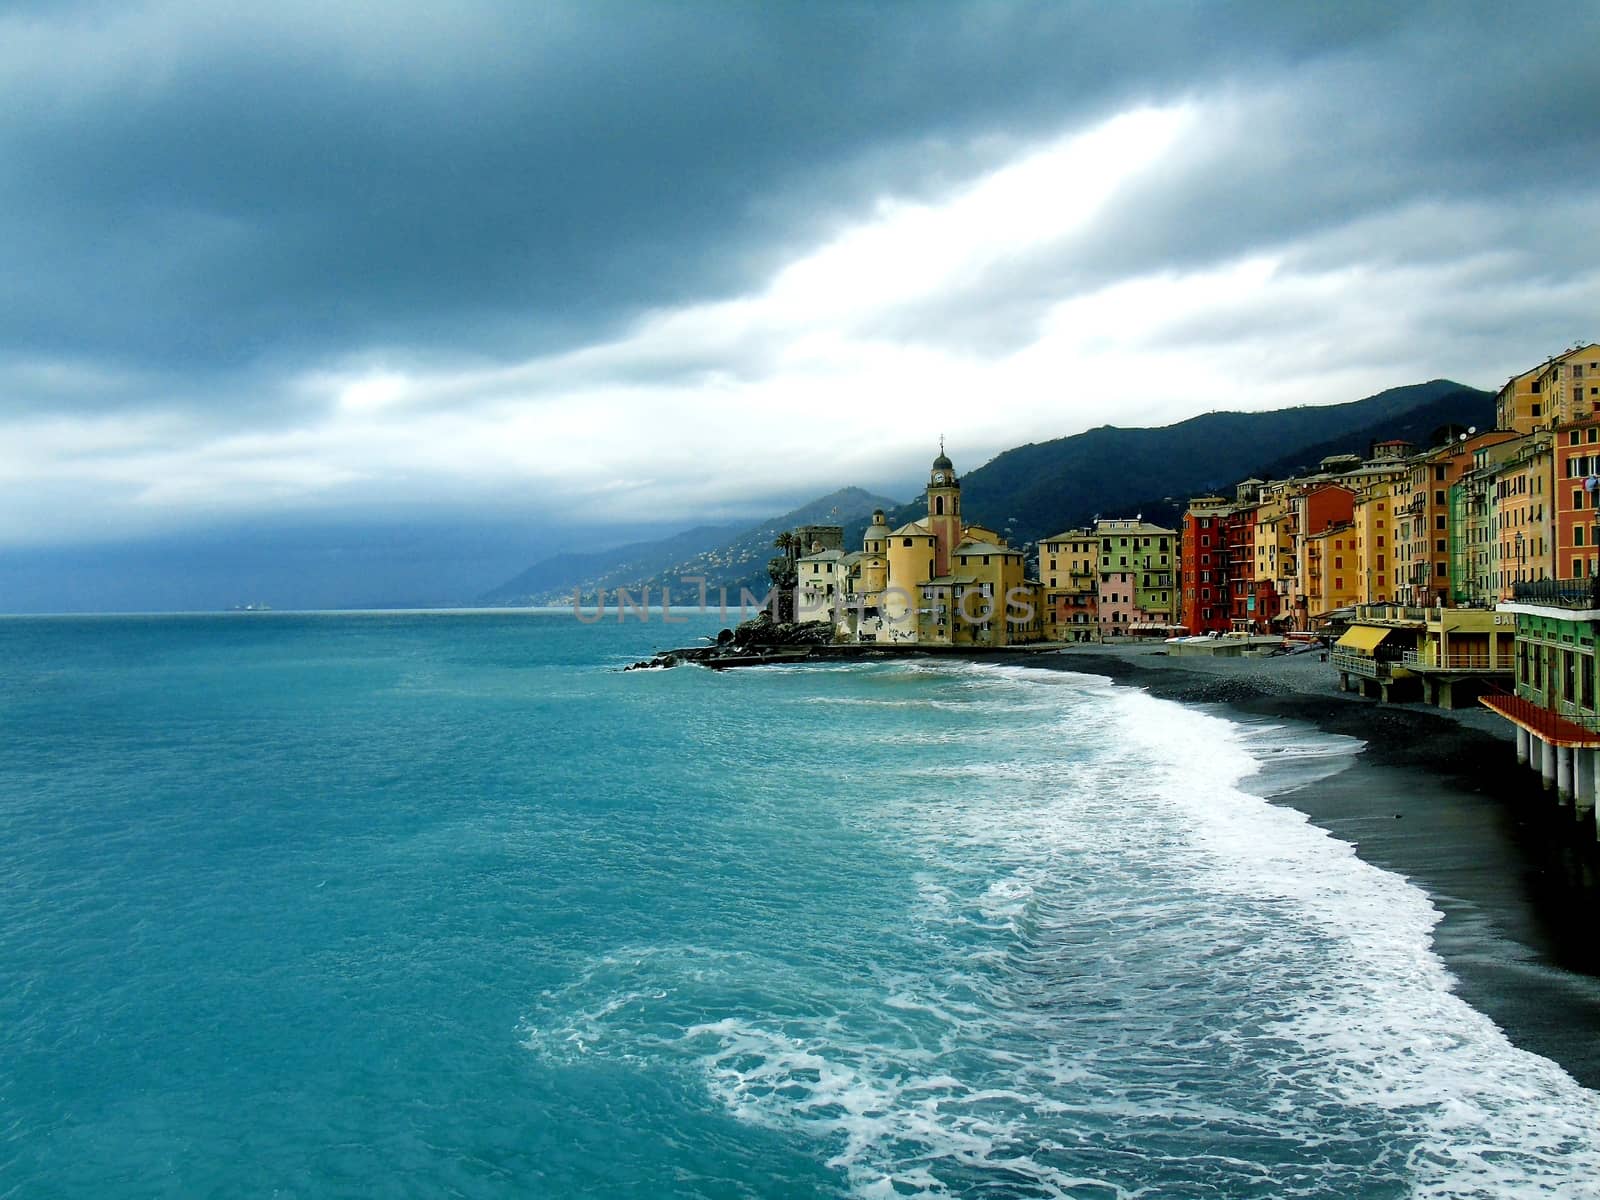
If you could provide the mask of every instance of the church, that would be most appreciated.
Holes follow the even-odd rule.
[[[797,617],[802,620],[832,620],[840,641],[957,646],[1006,646],[1043,639],[1042,586],[1027,577],[1024,552],[991,528],[965,522],[962,512],[960,480],[942,448],[932,464],[926,491],[927,516],[890,530],[883,510],[875,511],[859,552],[819,548],[798,560]]]

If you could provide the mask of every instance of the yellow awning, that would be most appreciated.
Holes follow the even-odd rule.
[[[1371,655],[1381,643],[1394,629],[1387,627],[1352,625],[1336,643],[1338,647],[1352,649]]]

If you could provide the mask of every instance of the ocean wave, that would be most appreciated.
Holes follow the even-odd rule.
[[[1087,677],[984,664],[943,664],[914,672],[861,668],[840,699],[853,700],[848,750],[866,785],[808,794],[808,802],[909,866],[905,896],[836,909],[837,935],[854,949],[827,960],[766,946],[626,946],[595,961],[534,1007],[526,1044],[552,1062],[602,1057],[652,1071],[690,1072],[717,1111],[815,1150],[854,1195],[1141,1197],[1575,1196],[1600,1187],[1600,1101],[1549,1061],[1522,1051],[1460,998],[1430,939],[1439,914],[1425,893],[1265,796],[1344,768],[1361,744],[1288,724],[1244,724]],[[965,689],[964,701],[944,709],[928,702],[953,685]],[[834,741],[819,729],[821,762]]]

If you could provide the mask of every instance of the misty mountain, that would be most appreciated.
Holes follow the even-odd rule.
[[[683,585],[684,578],[704,577],[709,591],[726,590],[735,604],[741,587],[763,596],[768,586],[766,569],[778,533],[806,524],[839,524],[861,531],[874,508],[892,508],[897,501],[848,486],[754,526],[702,526],[660,541],[637,543],[601,553],[556,556],[540,561],[506,583],[477,598],[483,605],[526,605],[571,603],[575,593],[587,600],[601,592],[627,588],[636,597],[648,586],[657,602],[663,586],[672,589],[674,603],[698,603],[698,585]]]
[[[570,600],[574,586],[596,586],[595,581],[622,578],[632,581],[652,578],[676,564],[715,550],[746,532],[742,524],[699,526],[660,540],[631,543],[602,552],[560,554],[539,561],[511,579],[480,596],[476,602],[486,605],[545,603],[557,596]],[[610,581],[599,586],[616,587]]]

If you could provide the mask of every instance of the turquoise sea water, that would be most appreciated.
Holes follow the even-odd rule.
[[[968,664],[620,673],[620,665],[720,623],[579,625],[570,615],[513,613],[0,620],[0,1196],[1193,1197],[1579,1196],[1600,1194],[1600,1103],[1553,1064],[1520,1051],[1456,996],[1428,941],[1436,913],[1423,894],[1260,796],[1337,772],[1355,744],[1301,730],[1243,726],[1080,675]]]

